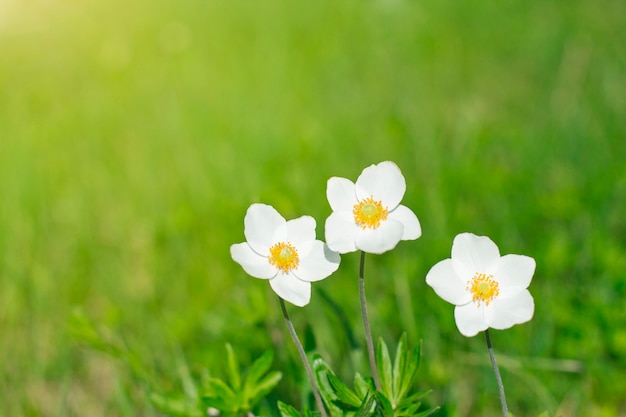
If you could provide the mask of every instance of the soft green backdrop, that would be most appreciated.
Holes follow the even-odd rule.
[[[408,181],[405,201],[422,221],[423,236],[381,256],[368,256],[366,274],[374,335],[392,344],[404,329],[413,344],[423,338],[423,361],[416,388],[434,388],[427,401],[443,407],[438,416],[497,415],[497,392],[481,337],[466,339],[456,331],[450,307],[423,282],[429,267],[449,255],[452,238],[463,230],[490,236],[504,252],[534,256],[538,266],[531,288],[537,309],[532,322],[492,334],[513,413],[532,416],[544,410],[567,416],[626,416],[626,219],[626,3],[620,0],[486,1],[416,0],[280,1],[172,0],[152,1],[0,0],[0,416],[157,416],[145,397],[142,385],[123,363],[84,347],[69,333],[67,323],[77,311],[92,319],[109,340],[123,340],[167,392],[181,390],[183,370],[205,366],[221,375],[225,342],[229,341],[247,364],[264,349],[276,349],[276,367],[286,375],[268,404],[279,398],[299,407],[306,383],[268,284],[248,277],[229,257],[229,245],[243,240],[243,215],[251,202],[271,203],[288,218],[310,213],[321,227],[330,210],[325,198],[326,179],[334,175],[355,179],[364,167],[390,158],[400,166]],[[358,254],[345,255],[338,273],[316,285],[311,304],[304,309],[291,308],[293,319],[310,347],[315,346],[346,379],[366,365],[352,360],[348,340],[324,294],[339,304],[361,345],[356,279]]]

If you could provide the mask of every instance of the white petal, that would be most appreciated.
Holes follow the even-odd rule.
[[[467,337],[475,336],[478,332],[486,330],[488,326],[485,320],[483,310],[485,305],[477,306],[475,303],[471,302],[470,303],[460,306],[455,307],[454,315],[457,327],[461,334]]]
[[[273,277],[277,274],[278,270],[276,267],[270,264],[267,258],[260,255],[253,250],[247,242],[236,244],[231,245],[230,250],[231,256],[235,262],[239,263],[246,273],[256,278],[269,279]]]
[[[401,239],[403,232],[403,228],[402,224],[394,220],[386,219],[388,220],[382,222],[378,228],[374,229],[365,228],[365,229],[358,228],[356,235],[356,247],[364,252],[376,254],[381,254],[394,248]]]
[[[456,236],[453,242],[451,258],[467,269],[463,272],[473,274],[477,272],[487,274],[494,274],[500,258],[499,250],[493,241],[485,236],[479,236],[469,233],[463,233]]]
[[[360,200],[371,197],[382,202],[383,206],[386,206],[388,210],[393,210],[398,206],[403,197],[406,190],[406,182],[398,166],[389,160],[376,165],[372,165],[364,169],[356,182],[356,188],[357,198]]]
[[[287,235],[286,220],[271,206],[263,204],[252,204],[249,208],[244,219],[244,223],[245,227],[244,232],[246,239],[254,251],[262,255],[269,255],[269,248],[277,242],[286,240]]]
[[[426,277],[426,283],[432,287],[436,294],[446,301],[455,305],[463,305],[469,303],[472,299],[471,293],[466,289],[467,281],[458,276],[453,265],[454,261],[451,259],[445,259],[432,267]]]
[[[344,212],[333,212],[327,219],[325,223],[325,237],[327,244],[331,250],[341,253],[353,252],[357,250],[355,242],[357,233],[360,229],[355,223],[352,213]]]
[[[485,319],[489,326],[496,329],[506,329],[511,327],[516,324],[520,324],[528,321],[533,317],[534,311],[534,301],[529,291],[524,289],[514,297],[507,298],[500,296],[493,300],[485,309]]]
[[[340,262],[340,255],[336,252],[330,250],[325,243],[319,240],[315,240],[312,248],[306,257],[300,258],[299,267],[292,272],[301,280],[310,282],[322,280],[330,275],[338,269]]]
[[[499,283],[501,289],[507,288],[524,289],[528,287],[532,279],[535,269],[536,264],[534,259],[529,256],[509,254],[511,255],[506,255],[501,258],[494,277]]]
[[[351,181],[347,179],[338,177],[332,177],[327,182],[326,196],[333,211],[347,211],[352,212],[353,207],[358,203],[355,190],[355,184]]]
[[[316,223],[313,217],[307,216],[303,216],[293,220],[287,221],[287,239],[291,244],[295,246],[300,257],[308,254],[311,249],[316,237],[315,232]]]
[[[389,212],[388,219],[392,219],[397,221],[401,223],[404,227],[403,235],[401,240],[415,240],[421,236],[421,227],[418,219],[414,212],[407,207],[402,205],[398,205],[393,211]]]
[[[278,295],[283,299],[297,306],[302,307],[309,303],[311,294],[311,284],[307,282],[302,281],[292,274],[290,273],[285,274],[283,273],[278,273],[275,278],[274,278],[269,281],[271,287],[275,292]]]

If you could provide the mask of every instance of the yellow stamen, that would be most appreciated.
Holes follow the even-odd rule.
[[[498,282],[492,279],[494,275],[483,274],[476,272],[473,278],[468,283],[466,289],[472,292],[473,300],[479,307],[483,301],[487,307],[499,294],[499,286]]]
[[[360,202],[353,206],[353,211],[354,219],[357,225],[364,229],[368,228],[375,229],[379,227],[381,222],[387,219],[388,215],[388,211],[387,207],[383,207],[381,202],[375,200],[371,197],[368,198],[360,201]]]
[[[280,269],[283,273],[287,273],[292,270],[297,268],[299,263],[299,257],[296,248],[288,242],[280,242],[270,247],[270,255],[268,259],[270,263]]]

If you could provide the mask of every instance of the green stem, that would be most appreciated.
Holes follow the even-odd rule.
[[[323,404],[312,370],[306,356],[306,354],[289,316],[283,299],[279,297],[282,312],[289,332],[297,348],[301,360],[304,366],[310,382],[315,400],[322,417],[327,417],[326,411]]]
[[[361,252],[359,275],[359,287],[362,316],[364,327],[369,360],[372,376],[375,386],[378,391],[381,391],[381,386],[376,365],[374,349],[370,326],[368,316],[365,292],[364,270],[365,260],[365,252]]]
[[[488,328],[485,332],[485,337],[487,346],[493,369],[496,379],[499,391],[500,400],[503,414],[504,417],[509,417],[508,409],[502,380],[492,347]]]

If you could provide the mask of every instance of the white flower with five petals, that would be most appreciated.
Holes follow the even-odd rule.
[[[330,250],[322,241],[316,239],[315,231],[316,223],[312,217],[304,216],[287,221],[271,206],[263,204],[253,204],[249,208],[244,219],[244,234],[247,241],[232,245],[230,249],[232,258],[252,277],[269,280],[271,288],[283,299],[297,306],[303,306],[309,303],[311,292],[311,282],[322,280],[337,270],[340,262],[339,254]]]
[[[470,337],[489,328],[504,329],[529,321],[534,313],[534,301],[527,288],[530,283],[535,270],[535,260],[528,256],[512,254],[501,256],[498,248],[492,240],[484,236],[479,236],[469,233],[463,233],[456,236],[453,242],[451,258],[441,261],[432,267],[426,277],[426,281],[442,299],[455,305],[454,315],[457,327],[464,336]]]
[[[398,166],[394,162],[387,161],[365,168],[355,183],[345,178],[333,177],[327,181],[327,197],[333,212],[325,222],[325,235],[328,246],[339,253],[345,253],[361,250],[368,253],[380,254],[394,248],[400,240],[414,240],[421,236],[421,226],[415,214],[408,208],[400,203],[406,190],[405,180]]]

